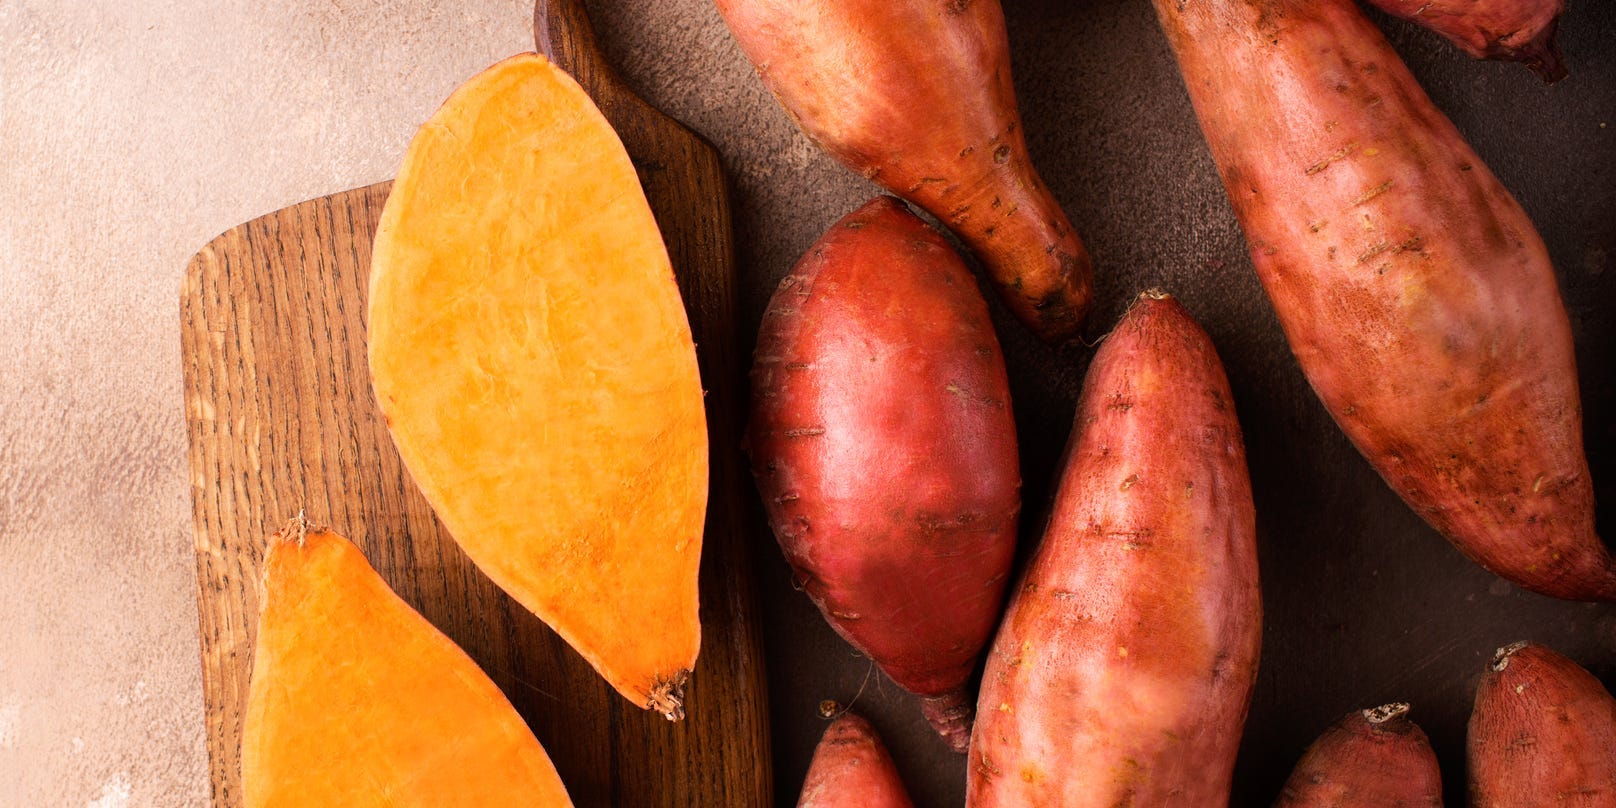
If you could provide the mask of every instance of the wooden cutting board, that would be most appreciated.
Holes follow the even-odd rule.
[[[214,805],[242,805],[239,749],[255,633],[264,539],[299,510],[352,539],[397,593],[465,649],[506,693],[545,745],[577,805],[683,806],[764,805],[771,801],[771,754],[752,572],[753,516],[739,448],[742,379],[734,340],[734,262],[727,188],[716,155],[703,141],[629,92],[600,56],[578,1],[541,2],[535,17],[541,49],[580,80],[620,134],[635,163],[669,249],[697,345],[711,433],[711,493],[701,574],[702,651],[688,689],[687,719],[676,725],[626,702],[554,633],[480,574],[438,522],[401,464],[373,400],[366,362],[365,316],[371,240],[390,185],[385,183],[314,199],[247,222],[211,241],[188,265],[182,295],[182,347],[193,503],[206,720]]]

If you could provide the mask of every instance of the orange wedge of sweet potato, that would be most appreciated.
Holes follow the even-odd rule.
[[[523,54],[498,63],[459,88],[415,136],[384,210],[374,245],[368,329],[370,365],[376,394],[404,463],[450,533],[488,576],[557,631],[626,698],[676,720],[682,716],[683,683],[699,652],[697,576],[708,484],[707,435],[694,344],[666,250],[629,158],[614,131],[575,81],[538,54]]]
[[[565,789],[544,749],[503,694],[464,652],[395,594],[349,541],[325,529],[311,529],[300,519],[271,539],[265,561],[264,589],[243,739],[243,782],[246,806],[502,806],[506,805],[571,806]]]

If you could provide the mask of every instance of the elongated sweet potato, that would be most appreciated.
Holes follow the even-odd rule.
[[[1582,446],[1581,411],[1570,329],[1546,249],[1525,213],[1422,91],[1387,41],[1349,0],[1153,0],[1263,282],[1302,370],[1338,424],[1398,494],[1470,558],[1523,587],[1561,598],[1616,600],[1616,569],[1594,529],[1593,491]]]
[[[682,687],[699,651],[697,577],[708,485],[707,436],[694,345],[660,233],[621,142],[582,89],[566,74],[535,53],[505,59],[460,87],[413,140],[379,222],[370,283],[369,358],[376,395],[405,464],[450,533],[488,576],[567,639],[625,698],[677,720],[683,716]]]
[[[390,590],[352,543],[324,528],[311,528],[300,518],[269,541],[243,741],[242,770],[245,803],[249,808],[303,806],[507,806],[519,795],[524,806],[571,806],[568,794],[544,750],[507,699],[467,655]]]
[[[1408,704],[1397,703],[1351,713],[1327,731],[1308,748],[1284,788],[1275,808],[1442,808],[1442,785],[1438,762],[1424,732],[1407,718]]]
[[[1472,808],[1611,808],[1616,805],[1616,701],[1597,679],[1571,660],[1542,646],[1523,642],[1500,649],[1479,683],[1468,731],[1469,788]]]
[[[754,473],[777,539],[807,593],[839,633],[876,662],[897,684],[924,697],[923,710],[945,740],[961,753],[968,743],[971,711],[966,682],[998,616],[1014,551],[1021,481],[1006,372],[985,302],[960,258],[938,234],[890,197],[879,197],[843,219],[822,237],[777,289],[765,314],[752,373],[753,407],[748,439]]]
[[[1137,301],[1095,355],[1085,382],[1064,471],[1046,533],[1012,599],[987,660],[970,750],[968,804],[977,808],[1021,806],[1226,806],[1232,772],[1257,668],[1261,622],[1253,507],[1241,434],[1224,373],[1210,340],[1175,300],[1151,292]]]
[[[1012,82],[1005,26],[999,0],[717,0],[717,7],[761,77],[795,121],[815,141],[848,167],[933,214],[962,238],[981,259],[1007,304],[1035,333],[1052,342],[1076,336],[1091,302],[1090,258],[1056,200],[1042,184],[1028,156]]]
[[[847,713],[830,725],[817,746],[797,804],[799,808],[912,808],[912,804],[887,750],[870,723],[855,713]]]
[[[1557,81],[1568,75],[1555,37],[1559,19],[1564,10],[1564,0],[1368,0],[1375,6],[1390,14],[1419,24],[1441,35],[1474,58],[1521,62],[1547,82]]]

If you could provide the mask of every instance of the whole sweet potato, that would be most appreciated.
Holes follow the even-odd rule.
[[[1014,549],[1021,483],[1005,367],[984,299],[962,261],[942,237],[890,197],[880,197],[849,215],[827,232],[782,282],[765,313],[752,373],[753,406],[748,441],[753,468],[776,537],[807,593],[838,632],[877,663],[898,685],[924,697],[923,710],[945,740],[963,753],[969,737],[971,703],[964,685],[998,618]]]
[[[1021,806],[1223,806],[1228,800],[1232,770],[1257,669],[1261,618],[1253,508],[1241,434],[1224,373],[1210,340],[1175,300],[1149,294],[1138,301],[1095,355],[1085,382],[1063,476],[1045,536],[1011,602],[987,660],[970,750],[968,804],[979,808]]]
[[[1408,704],[1397,703],[1351,713],[1327,731],[1308,748],[1284,788],[1275,808],[1441,808],[1442,786],[1438,762],[1424,732],[1407,718]]]
[[[1564,10],[1564,0],[1369,0],[1373,5],[1394,16],[1417,23],[1441,35],[1474,58],[1521,62],[1547,82],[1557,81],[1568,75],[1555,37],[1559,19]]]
[[[1581,412],[1570,328],[1545,246],[1521,208],[1430,101],[1384,38],[1350,0],[1153,0],[1262,280],[1302,369],[1338,424],[1399,495],[1470,558],[1527,589],[1567,599],[1616,600],[1616,570],[1594,527],[1593,493],[1582,445]]]
[[[892,761],[880,738],[868,721],[853,713],[847,713],[830,725],[817,746],[797,804],[799,808],[914,808]]]
[[[1616,805],[1616,702],[1602,684],[1578,664],[1542,646],[1523,642],[1500,649],[1480,681],[1468,730],[1469,789],[1473,808],[1610,808]]]
[[[1091,301],[1090,258],[1057,202],[1042,184],[1027,153],[1012,82],[1005,24],[998,0],[717,0],[718,9],[763,80],[803,131],[842,163],[934,215],[964,240],[983,262],[1010,308],[1037,334],[1054,342],[1076,335]]]

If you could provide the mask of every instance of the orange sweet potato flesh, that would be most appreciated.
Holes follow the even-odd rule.
[[[533,806],[571,806],[565,789],[543,748],[502,693],[464,652],[391,591],[352,544],[335,533],[297,521],[270,540],[266,554],[263,594],[244,730],[242,765],[245,805],[249,808],[289,808],[293,806],[508,806],[515,800]]]
[[[1153,0],[1260,276],[1302,370],[1338,424],[1396,492],[1468,557],[1524,588],[1571,600],[1616,600],[1616,568],[1594,528],[1593,490],[1582,442],[1581,411],[1570,326],[1546,248],[1524,211],[1428,98],[1385,39],[1350,0]]]
[[[1368,0],[1389,14],[1417,23],[1443,36],[1473,58],[1520,62],[1549,83],[1565,78],[1567,73],[1556,39],[1558,21],[1565,8],[1564,0]]]
[[[373,255],[369,317],[370,368],[378,401],[406,467],[448,530],[483,572],[567,639],[624,697],[676,720],[682,716],[682,685],[699,652],[697,577],[708,482],[707,433],[693,341],[663,242],[631,163],[616,135],[579,85],[541,56],[527,53],[498,63],[459,88],[413,139],[381,218]]]
[[[987,660],[968,760],[968,805],[980,808],[1035,806],[1226,806],[1234,763],[1256,674],[1261,624],[1254,513],[1241,433],[1222,366],[1209,339],[1175,300],[1151,292],[1139,299],[1095,355],[1085,381],[1064,470],[1046,532],[1013,596]]]
[[[1569,659],[1543,646],[1522,642],[1500,649],[1480,681],[1468,729],[1468,773],[1471,808],[1616,808],[1616,701],[1597,678]]]
[[[759,75],[796,122],[816,142],[848,167],[931,213],[955,232],[980,258],[1008,306],[1033,331],[1050,342],[1076,336],[1092,300],[1090,258],[1056,200],[1043,185],[1028,155],[1011,77],[1008,40],[999,0],[717,0],[717,7]]]
[[[1304,754],[1285,786],[1274,808],[1442,808],[1442,785],[1438,761],[1424,732],[1407,718],[1408,704],[1399,703],[1353,712],[1323,734]]]
[[[1020,502],[1020,475],[1007,375],[986,303],[964,263],[943,238],[892,197],[878,197],[833,226],[782,281],[765,314],[753,364],[749,455],[772,528],[802,587],[838,632],[877,663],[898,685],[923,697],[921,709],[950,747],[965,752],[972,715],[967,683],[998,618],[1014,554]]]
[[[835,721],[826,731],[816,749],[797,804],[798,808],[914,808],[892,761],[880,738],[868,721],[855,713],[847,713]]]

